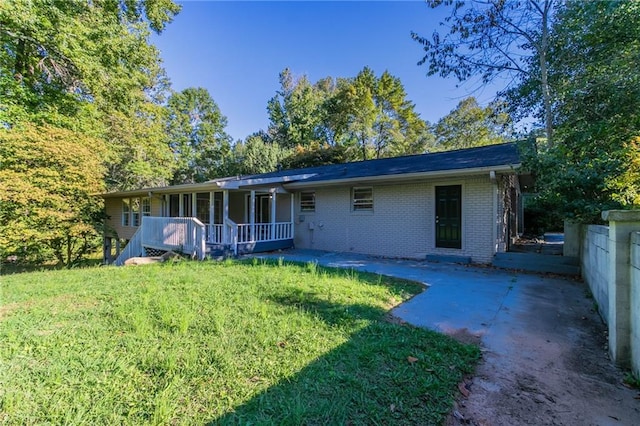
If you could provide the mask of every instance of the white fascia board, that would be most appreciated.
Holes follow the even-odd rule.
[[[292,175],[267,178],[254,178],[248,179],[228,180],[217,182],[218,188],[231,189],[245,189],[268,186],[275,184],[283,184],[307,179],[316,175],[315,173],[313,174]]]
[[[516,169],[522,165],[519,163],[511,165],[504,165],[462,169],[422,172],[399,174],[370,176],[366,177],[351,178],[327,180],[307,182],[302,181],[286,184],[284,188],[293,189],[309,187],[320,187],[330,185],[338,185],[364,183],[388,182],[401,181],[408,181],[422,179],[442,178],[449,177],[459,177],[467,175],[474,175],[486,173],[493,171],[497,173],[515,173]]]
[[[207,182],[192,184],[184,184],[171,186],[146,188],[136,190],[112,192],[113,193],[97,194],[103,198],[121,198],[141,196],[147,196],[155,194],[173,194],[199,192],[206,192],[217,189],[218,187],[215,182]]]

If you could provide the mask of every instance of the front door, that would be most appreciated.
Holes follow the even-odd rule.
[[[461,249],[461,185],[452,185],[450,186],[436,186],[435,190],[436,194],[436,215],[435,219],[436,227],[436,247]]]
[[[255,208],[254,223],[270,223],[270,210],[271,212],[270,206],[271,198],[270,194],[255,194]],[[251,199],[249,195],[247,195],[246,210],[246,216],[248,221],[249,221],[251,209]]]

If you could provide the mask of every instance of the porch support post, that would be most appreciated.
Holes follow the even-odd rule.
[[[291,230],[290,233],[290,238],[294,238],[294,227],[295,201],[294,193],[290,191],[290,225],[289,225]]]
[[[197,217],[197,198],[196,200],[197,195],[195,192],[191,194],[191,217]]]
[[[184,202],[183,195],[181,192],[179,195],[179,217],[184,217]]]
[[[490,171],[490,177],[492,192],[492,215],[493,219],[492,234],[493,244],[492,242],[493,255],[500,251],[500,245],[498,241],[498,228],[501,221],[498,217],[498,210],[499,188],[497,182],[495,171]]]
[[[209,228],[209,242],[215,242],[215,234],[214,236],[215,231],[214,220],[215,215],[214,194],[216,194],[212,191],[210,191],[209,196],[209,222],[207,225]]]
[[[275,190],[271,190],[271,200],[272,198],[271,207],[271,214],[270,239],[275,241],[276,237],[276,231],[275,227],[276,219],[276,205],[277,193]]]
[[[103,263],[108,265],[112,263],[112,253],[111,255],[112,249],[112,237],[104,236],[103,255]]]
[[[255,190],[251,190],[250,193],[250,215],[249,220],[251,232],[251,241],[255,241]]]

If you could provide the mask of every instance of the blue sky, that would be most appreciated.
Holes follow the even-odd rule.
[[[422,1],[384,2],[363,1],[349,2],[265,1],[261,2],[229,1],[191,1],[182,3],[182,11],[161,35],[152,37],[151,41],[158,47],[173,88],[178,91],[190,87],[205,87],[228,119],[227,131],[236,141],[268,126],[267,101],[279,90],[278,75],[287,66],[296,76],[307,75],[312,83],[323,77],[353,77],[365,66],[371,67],[378,76],[386,70],[402,81],[408,96],[416,105],[416,109],[423,119],[434,122],[449,112],[476,87],[468,84],[457,89],[457,80],[426,76],[426,67],[416,65],[422,56],[421,46],[410,38],[410,32],[415,31],[422,35],[430,35],[445,16],[443,10],[430,10]],[[472,93],[483,105],[493,98],[496,89],[486,88]]]

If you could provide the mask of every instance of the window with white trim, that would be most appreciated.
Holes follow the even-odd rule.
[[[129,226],[130,222],[130,200],[128,199],[123,199],[122,202],[122,209],[121,222],[122,226]]]
[[[149,197],[143,197],[141,200],[141,215],[144,216],[151,216],[151,198]]]
[[[300,212],[315,212],[315,202],[316,204],[315,195],[315,191],[306,191],[300,193]]]
[[[130,200],[131,216],[131,226],[132,226],[136,227],[140,225],[140,199],[138,198],[133,198]]]
[[[352,190],[352,211],[373,211],[373,187],[354,187]]]

